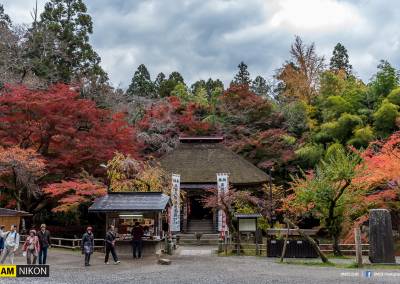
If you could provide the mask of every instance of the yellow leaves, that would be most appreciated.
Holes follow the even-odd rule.
[[[169,192],[171,186],[171,182],[164,170],[157,165],[154,165],[149,162],[144,162],[136,160],[129,156],[125,156],[117,152],[113,159],[108,162],[107,167],[107,174],[110,181],[110,190],[117,192],[144,192],[148,191],[159,192]]]

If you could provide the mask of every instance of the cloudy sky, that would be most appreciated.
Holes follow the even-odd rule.
[[[147,66],[153,78],[160,72],[169,73],[177,69],[189,84],[201,78],[220,78],[226,83],[231,80],[240,61],[247,63],[252,76],[261,75],[270,79],[275,71],[289,57],[288,53],[289,47],[295,35],[299,35],[307,42],[316,42],[317,52],[329,59],[335,44],[339,41],[346,46],[349,52],[351,63],[356,72],[362,79],[367,80],[372,76],[380,59],[388,59],[396,68],[400,68],[400,1],[394,0],[207,0],[85,0],[94,23],[94,32],[91,38],[91,43],[102,58],[102,66],[108,73],[114,85],[127,86],[137,66],[142,63]],[[15,23],[31,23],[30,13],[36,0],[0,0]],[[38,0],[41,9],[46,0]]]

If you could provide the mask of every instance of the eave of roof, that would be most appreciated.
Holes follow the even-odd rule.
[[[31,216],[34,214],[28,213],[30,212],[16,210],[5,208],[0,208],[0,216],[3,217],[18,216],[23,217],[27,216]]]
[[[89,212],[108,212],[137,211],[135,212],[144,211],[161,211],[165,210],[168,205],[170,205],[170,197],[162,192],[111,192],[106,195],[98,198],[94,202],[89,208]]]

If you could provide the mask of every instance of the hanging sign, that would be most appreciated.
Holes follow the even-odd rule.
[[[229,187],[229,175],[226,173],[217,173],[217,181],[218,197],[218,199],[221,193],[225,193],[228,191]],[[224,232],[228,231],[227,225],[226,222],[226,216],[224,211],[220,209],[218,211],[218,231],[220,232]]]
[[[172,208],[170,216],[170,231],[175,232],[179,232],[180,230],[180,175],[178,174],[172,174],[172,187],[171,194]]]

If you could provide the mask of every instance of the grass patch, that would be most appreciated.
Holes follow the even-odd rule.
[[[400,269],[400,264],[363,264],[362,269],[387,269],[391,270],[396,269]],[[355,262],[343,266],[343,268],[355,269],[359,268]]]
[[[356,257],[354,256],[344,255],[340,256],[336,256],[333,254],[325,254],[328,259],[353,259]]]
[[[277,261],[276,263],[281,264],[298,265],[314,266],[329,267],[334,267],[336,266],[335,263],[329,262],[325,263],[321,261],[306,261],[302,260],[297,261],[293,260],[284,260],[284,262]]]
[[[301,260],[297,261],[293,260],[286,260],[283,262],[278,261],[275,263],[282,264],[297,265],[312,266],[327,267],[331,267],[347,269],[384,269],[391,270],[400,269],[400,264],[387,265],[383,264],[365,264],[361,267],[358,267],[356,263],[354,262],[346,264],[342,263],[334,263],[332,262],[324,263],[321,261],[313,261]]]

